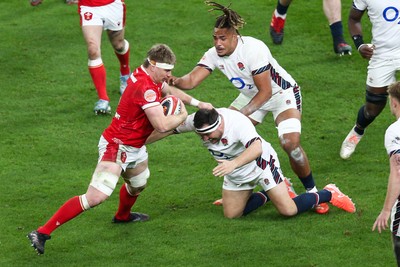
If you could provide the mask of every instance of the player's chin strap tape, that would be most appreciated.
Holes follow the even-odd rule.
[[[196,128],[195,131],[200,134],[205,134],[210,133],[214,131],[218,128],[221,123],[221,117],[219,114],[218,117],[216,121],[212,124],[200,129]]]

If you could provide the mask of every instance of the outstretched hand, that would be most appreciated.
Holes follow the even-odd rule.
[[[168,85],[173,86],[175,86],[175,80],[179,79],[178,78],[174,76],[170,76],[167,81]]]
[[[235,163],[233,161],[223,160],[217,160],[219,164],[213,170],[213,175],[217,177],[222,177],[234,171],[236,167]]]
[[[376,228],[377,229],[379,233],[380,233],[388,228],[388,220],[390,216],[390,211],[381,211],[381,212],[377,218],[373,225],[372,230],[373,232]]]
[[[207,102],[201,102],[201,100],[198,106],[199,109],[205,109],[210,110],[214,108],[212,104]]]

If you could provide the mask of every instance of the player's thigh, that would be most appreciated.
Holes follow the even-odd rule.
[[[398,59],[391,60],[371,59],[368,66],[367,77],[366,83],[369,87],[374,88],[381,88],[386,87],[392,83],[396,81],[396,75],[395,77],[396,72],[400,70],[400,60]]]
[[[228,218],[236,218],[241,216],[249,198],[252,192],[252,190],[245,190],[235,191],[223,189],[222,198],[223,198],[223,202],[224,216]]]
[[[103,30],[102,26],[96,25],[90,25],[86,26],[82,26],[82,31],[87,47],[89,55],[97,53],[99,57],[100,52],[101,40],[101,38]]]
[[[271,189],[267,191],[267,194],[270,199],[280,214],[287,216],[292,216],[296,214],[297,212],[297,208],[294,202],[290,197],[285,184],[284,182],[281,182]]]
[[[146,160],[137,164],[132,168],[126,168],[124,172],[122,174],[123,179],[128,178],[139,175],[140,174],[148,168],[148,160]]]

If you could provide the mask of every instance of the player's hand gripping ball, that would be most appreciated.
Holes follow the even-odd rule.
[[[161,99],[161,104],[163,108],[164,113],[166,116],[169,115],[176,115],[180,113],[181,111],[181,105],[180,100],[175,96],[173,95],[169,95]]]

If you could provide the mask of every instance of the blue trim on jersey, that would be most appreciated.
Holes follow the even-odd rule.
[[[389,155],[389,157],[390,157],[395,154],[400,154],[400,149],[392,151],[391,151]]]
[[[302,103],[301,102],[301,98],[300,89],[298,85],[295,85],[293,89],[293,92],[296,100],[296,104],[297,110],[299,110],[301,112]]]
[[[260,137],[256,137],[252,139],[246,143],[245,148],[247,148],[253,143],[258,140],[262,141],[261,140],[261,138]]]
[[[393,226],[392,231],[393,233],[397,234],[398,228],[399,228],[400,218],[400,201],[398,201],[397,205],[396,206],[396,211],[394,217],[394,219],[392,223],[392,228]],[[399,200],[400,200],[400,196],[399,195],[398,200]]]
[[[271,68],[271,64],[266,65],[268,66],[264,66],[260,68],[253,71],[252,70],[252,75],[254,76],[258,74],[262,73],[270,69]]]
[[[211,73],[214,71],[206,65],[202,64],[197,64],[197,66],[202,67],[209,71]]]
[[[269,161],[266,160],[260,156],[256,159],[256,163],[261,169],[265,170],[268,165],[274,180],[277,185],[283,181],[283,177],[281,177],[279,170],[279,169],[275,164],[275,160],[271,154],[270,157]]]
[[[258,74],[262,73],[268,70],[270,70],[270,74],[272,81],[273,81],[280,87],[285,90],[293,86],[292,85],[292,84],[281,77],[281,76],[274,68],[273,69],[271,64],[266,65],[268,66],[264,66],[260,68],[253,71],[252,70],[252,75],[254,76]]]

